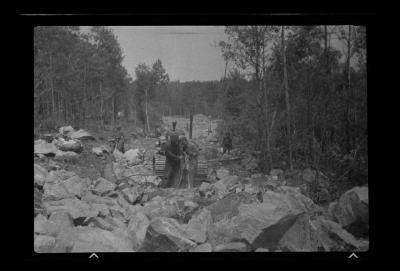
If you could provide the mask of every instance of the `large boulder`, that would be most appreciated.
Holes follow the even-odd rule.
[[[46,183],[57,183],[68,179],[74,177],[72,176],[76,176],[76,173],[71,171],[67,171],[62,169],[60,170],[54,170],[50,171],[48,176],[45,180]]]
[[[319,240],[316,228],[311,222],[310,217],[306,212],[295,216],[288,216],[284,218],[277,223],[263,230],[262,234],[260,234],[254,242],[252,247],[259,248],[265,248],[271,251],[281,250],[286,251],[319,251],[321,246]]]
[[[75,129],[71,126],[62,126],[64,127],[60,127],[59,132],[62,135],[70,136],[74,131],[75,133]]]
[[[55,156],[58,150],[56,146],[53,142],[49,143],[43,140],[39,140],[35,141],[34,149],[34,153],[39,155],[54,156]]]
[[[69,193],[74,195],[80,197],[80,198],[87,193],[89,185],[90,185],[91,181],[89,178],[85,178],[83,179],[77,176],[74,176],[70,178],[64,181],[63,181],[62,185],[66,188]]]
[[[140,188],[142,187],[137,186],[133,186],[135,187],[127,187],[125,188],[121,191],[123,196],[128,202],[132,204],[133,203],[140,197],[141,197],[143,193],[143,189]]]
[[[327,220],[321,217],[313,217],[307,213],[299,213],[301,214],[285,216],[276,223],[262,230],[252,244],[253,249],[263,248],[272,251],[308,252],[327,251],[346,251],[361,250],[363,244],[354,238],[351,234],[346,231],[338,224],[332,221]]]
[[[133,245],[135,249],[139,249],[143,242],[144,242],[148,226],[149,226],[150,222],[146,216],[143,213],[139,212],[132,216],[131,216],[127,229],[130,238],[131,238]]]
[[[43,215],[40,214],[36,216],[34,220],[34,232],[37,234],[48,235],[52,235],[52,230],[48,222],[47,217],[46,217]]]
[[[67,151],[57,150],[57,152],[55,154],[55,159],[58,160],[67,160],[65,159],[71,160],[77,157],[79,155],[75,152],[71,151]]]
[[[95,140],[95,138],[88,132],[82,129],[80,129],[80,130],[72,132],[70,135],[70,136],[72,139],[87,140],[85,139],[91,140]]]
[[[83,201],[79,200],[75,198],[69,198],[67,199],[63,199],[58,201],[54,201],[44,202],[44,205],[48,213],[52,213],[58,211],[64,211],[70,214],[73,219],[82,218],[88,218],[97,216],[99,214],[99,210],[98,210],[94,208],[89,204]]]
[[[244,197],[243,197],[239,194],[232,193],[206,207],[210,212],[214,223],[224,219],[229,219],[239,214],[239,208],[240,204],[247,201],[248,199]]]
[[[104,167],[103,171],[101,175],[103,178],[113,183],[118,183],[118,180],[120,180],[123,178],[118,178],[116,175],[114,167],[114,165],[112,162],[108,162]]]
[[[151,221],[150,225],[148,226],[144,242],[139,250],[141,252],[182,252],[187,251],[192,248],[196,246],[196,243],[190,240],[188,235],[185,233],[184,229],[175,219],[162,217],[158,217]]]
[[[217,252],[249,252],[250,250],[250,249],[247,244],[246,244],[242,242],[229,242],[231,243],[221,244],[215,247],[214,251]]]
[[[368,250],[368,243],[363,242],[360,240],[358,240],[351,234],[344,229],[337,223],[321,217],[319,217],[313,221],[314,224],[318,230],[319,238],[322,245],[325,251],[352,251],[356,250],[363,251]]]
[[[118,204],[117,200],[109,197],[103,196],[103,197],[96,195],[95,195],[90,192],[86,193],[81,199],[81,200],[91,204],[91,205],[96,204],[101,204],[109,206],[119,205]]]
[[[193,216],[188,223],[188,224],[185,231],[189,235],[191,240],[195,241],[198,243],[203,243],[205,242],[207,237],[207,233],[212,223],[212,219],[210,211],[207,209],[202,209],[198,214]]]
[[[78,153],[82,152],[83,148],[83,146],[79,140],[75,140],[71,139],[72,140],[65,140],[64,138],[60,138],[57,140],[55,140],[55,144],[58,148],[60,150],[64,152],[69,152],[69,151]]]
[[[86,252],[90,253],[95,252],[134,252],[132,245],[129,239],[118,231],[113,231],[113,232],[105,230],[95,227],[80,227],[76,229],[75,234],[73,234],[73,241],[74,245],[72,251],[73,252]]]
[[[51,213],[51,214],[48,220],[49,224],[51,224],[54,229],[56,235],[63,231],[74,227],[74,223],[72,218],[70,214],[68,212],[62,211],[58,211]]]
[[[55,238],[51,236],[41,235],[37,235],[34,239],[34,249],[36,253],[51,253],[53,250],[56,244],[56,240]]]
[[[110,153],[109,147],[108,149],[106,146],[102,145],[101,146],[95,147],[92,148],[92,152],[99,156],[104,155],[102,154]]]
[[[43,186],[45,182],[45,181],[48,176],[49,175],[47,170],[39,165],[38,164],[34,164],[34,183],[40,186]]]
[[[71,216],[68,213],[64,212],[53,212],[48,220],[47,217],[46,217],[40,214],[35,217],[34,224],[34,229],[35,233],[56,237],[62,230],[74,227],[73,221]]]
[[[203,244],[202,244],[190,249],[189,252],[212,252],[212,247],[210,243],[205,243]]]
[[[345,229],[354,235],[358,237],[364,237],[369,235],[369,212],[368,191],[368,187],[364,186],[365,187],[356,187],[346,192],[340,197],[338,201],[331,204],[329,208],[329,212],[332,216],[334,220],[340,224]]]
[[[182,207],[183,207],[183,201],[181,201],[181,206],[179,206],[179,197],[172,197],[168,198],[160,197],[159,196],[154,198],[150,201],[144,204],[143,213],[150,219],[152,219],[158,217],[175,217],[175,218],[180,216],[180,207]]]
[[[275,242],[280,241],[278,237],[283,235],[293,224],[296,220],[298,215],[313,210],[313,205],[308,200],[304,198],[295,191],[287,189],[286,193],[278,193],[270,191],[265,192],[262,203],[251,202],[240,202],[234,201],[230,208],[226,208],[229,216],[215,217],[212,234],[212,239],[217,239],[221,237],[217,242],[228,242],[235,238],[242,238],[251,244],[257,239],[265,240],[259,236],[267,229],[273,226],[272,231],[276,237],[270,242]],[[269,237],[271,235],[267,233]]]
[[[226,195],[239,184],[239,177],[234,175],[230,176],[229,175],[224,177],[212,185],[217,194],[218,198],[222,198]]]
[[[75,196],[74,195],[70,193],[63,183],[45,183],[43,187],[44,191],[43,198],[46,201],[52,200],[51,201],[64,199],[68,198],[72,198]]]
[[[122,157],[126,159],[129,163],[130,164],[136,164],[140,162],[141,162],[140,155],[140,150],[138,149],[130,149],[124,153]]]
[[[230,175],[229,172],[230,171],[224,168],[221,168],[216,170],[216,174],[218,179],[222,179]]]
[[[108,192],[113,191],[116,187],[117,186],[113,183],[104,178],[99,177],[94,183],[94,187],[92,190],[95,194],[100,195],[102,195]]]

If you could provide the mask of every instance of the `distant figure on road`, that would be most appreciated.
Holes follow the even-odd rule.
[[[229,132],[226,132],[226,133],[223,139],[222,143],[223,151],[223,156],[227,150],[229,155],[230,154],[230,150],[231,151],[233,147],[232,144],[232,140]]]
[[[155,130],[155,137],[158,138],[161,136],[161,131],[160,127],[156,127]]]
[[[124,136],[121,130],[121,126],[117,126],[115,136],[115,148],[121,152],[124,153],[125,151],[124,145],[125,141]]]

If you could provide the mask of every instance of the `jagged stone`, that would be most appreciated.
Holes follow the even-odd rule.
[[[139,212],[132,216],[131,216],[127,229],[129,235],[134,245],[134,248],[139,249],[143,242],[144,242],[148,226],[149,226],[150,222],[146,216],[142,213]]]
[[[81,201],[75,198],[67,198],[69,199],[64,199],[57,201],[55,201],[45,202],[44,205],[48,213],[52,213],[58,211],[64,211],[70,214],[73,219],[82,218],[80,217],[87,218],[94,217],[98,215],[99,211],[97,210],[87,203],[83,201]]]
[[[56,243],[56,239],[54,237],[43,235],[37,235],[34,240],[34,249],[36,253],[51,253],[54,248]]]
[[[222,244],[215,247],[214,251],[217,252],[248,252],[249,250],[247,244],[240,242],[232,242],[230,243]]]
[[[354,187],[354,188],[344,193],[339,199],[336,203],[332,203],[329,209],[329,211],[335,221],[339,223],[344,228],[348,231],[354,235],[358,237],[364,237],[369,235],[369,216],[368,193],[368,187]]]
[[[77,228],[76,232],[73,236],[73,240],[74,244],[73,248],[71,252],[86,252],[90,253],[97,252],[134,252],[132,245],[128,238],[126,238],[121,234],[117,232],[112,232],[95,227],[81,227]]]
[[[43,187],[44,191],[43,198],[46,200],[59,200],[68,198],[72,198],[75,196],[71,193],[70,193],[63,183],[45,183]]]
[[[205,242],[207,237],[207,233],[212,223],[212,219],[210,211],[207,209],[202,209],[199,213],[191,218],[187,226],[185,231],[190,237],[190,239],[199,243],[203,243]]]
[[[145,239],[139,251],[144,252],[178,252],[187,251],[191,248],[195,247],[197,244],[190,240],[188,235],[185,232],[183,228],[175,219],[162,217],[158,217],[151,221],[146,233]]]
[[[207,243],[203,243],[205,244],[202,244],[190,249],[189,252],[212,252],[212,248],[211,244]]]
[[[58,150],[54,143],[49,143],[43,140],[39,140],[35,142],[34,149],[34,153],[37,154],[47,155],[51,155],[55,156]]]
[[[82,152],[83,148],[83,146],[80,141],[76,140],[66,140],[62,138],[58,138],[60,139],[55,140],[55,145],[60,151],[67,152],[73,152],[78,153]]]
[[[113,191],[116,187],[117,186],[113,183],[104,178],[99,177],[96,181],[95,181],[93,190],[92,191],[96,194],[101,195],[108,192]]]
[[[89,185],[90,185],[90,179],[88,178],[83,179],[77,176],[74,176],[70,178],[64,181],[63,181],[62,185],[66,188],[69,193],[79,197],[81,198],[83,196],[87,193]]]
[[[51,213],[50,218],[49,216],[48,222],[51,226],[53,230],[54,236],[58,235],[61,231],[74,227],[73,219],[69,213],[62,211],[58,212],[58,211]]]
[[[80,129],[80,130],[72,132],[69,137],[71,137],[73,139],[77,139],[84,140],[88,139],[91,140],[95,140],[95,138],[88,132],[82,129]]]
[[[45,182],[45,181],[48,176],[49,175],[47,170],[39,165],[38,164],[34,164],[34,183],[40,186],[43,186]]]
[[[217,169],[216,172],[217,178],[222,179],[230,175],[229,172],[230,171],[224,168],[219,168],[221,169]]]

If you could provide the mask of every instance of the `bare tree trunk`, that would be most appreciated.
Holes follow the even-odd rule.
[[[83,81],[84,87],[83,85],[84,93],[84,98],[85,96],[84,102],[84,106],[83,110],[84,114],[83,119],[83,124],[85,128],[86,126],[87,110],[88,102],[88,98],[86,86],[86,63],[84,66],[84,76]]]
[[[112,125],[114,129],[115,126],[115,115],[114,108],[115,110],[114,105],[115,96],[114,94],[111,101],[112,105]]]
[[[348,83],[347,88],[347,93],[346,98],[347,96],[346,107],[346,129],[345,127],[346,133],[346,149],[347,153],[349,153],[351,149],[350,138],[350,121],[349,117],[350,113],[350,92],[351,88],[350,79],[350,67],[351,47],[351,27],[349,24],[348,28],[349,34],[348,32],[347,51],[347,64],[346,62],[347,70],[347,79]]]
[[[99,87],[100,93],[100,119],[101,123],[100,124],[103,129],[103,104],[102,88],[102,84],[100,81],[100,89]]]
[[[287,116],[286,120],[287,124],[288,141],[289,155],[289,164],[290,170],[293,170],[292,159],[292,154],[291,133],[291,121],[289,96],[288,83],[287,73],[286,58],[285,47],[284,38],[285,40],[284,26],[282,26],[282,30],[281,34],[282,44],[283,65],[284,73],[284,78],[285,98],[286,102]]]
[[[193,125],[193,113],[194,112],[190,111],[190,119],[189,134],[189,139],[192,139]]]
[[[265,157],[268,161],[268,165],[269,165],[268,169],[271,170],[273,165],[272,156],[270,145],[270,140],[271,130],[267,129],[269,128],[268,121],[268,95],[266,83],[266,75],[265,56],[265,52],[264,48],[265,48],[264,42],[263,40],[262,49],[262,61],[263,61],[262,65],[263,77],[262,75],[263,80],[262,91],[263,89],[264,103],[264,116],[265,120],[264,127],[263,129],[265,134],[266,148],[266,152]]]
[[[53,73],[53,66],[52,59],[52,55],[50,52],[50,72],[51,76],[50,78],[51,88],[52,104],[52,113],[53,115],[55,111],[55,107],[54,90]]]
[[[148,112],[148,90],[146,87],[145,92],[145,112],[146,116],[147,130],[149,134],[150,131],[149,121]]]
[[[348,83],[347,88],[347,96],[346,117],[346,137],[347,153],[350,153],[352,146],[350,131],[350,125],[351,125],[350,121],[351,113],[350,108],[351,98],[351,72],[350,68],[351,50],[351,31],[352,29],[350,24],[348,27],[348,31],[347,54],[347,79]],[[347,177],[348,182],[350,182],[352,173],[352,170],[349,170]],[[349,167],[350,162],[349,160],[348,165]]]

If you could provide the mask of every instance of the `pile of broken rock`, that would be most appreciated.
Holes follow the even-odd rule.
[[[148,252],[161,251],[166,252],[283,251],[363,251],[368,249],[367,233],[368,229],[368,187],[357,187],[347,192],[326,210],[301,193],[299,188],[284,185],[277,175],[281,172],[276,172],[272,175],[257,174],[247,178],[230,175],[229,170],[223,169],[217,170],[217,181],[213,183],[203,183],[199,187],[187,189],[160,188],[152,179],[148,181],[142,178],[134,178],[129,182],[119,185],[103,178],[92,180],[80,177],[71,172],[63,170],[48,171],[35,163],[35,220],[35,252]]]
[[[88,132],[82,129],[76,131],[70,126],[65,127],[61,127],[58,134],[48,134],[44,135],[42,139],[39,139],[34,142],[34,153],[35,157],[42,157],[46,156],[51,157],[74,157],[81,153],[83,149],[82,141],[87,140],[94,140],[95,138]]]

